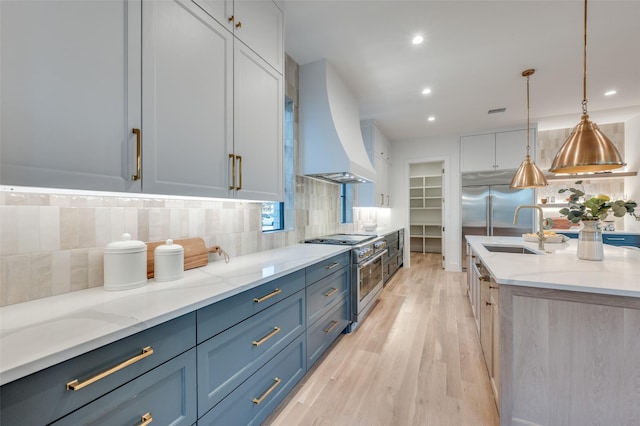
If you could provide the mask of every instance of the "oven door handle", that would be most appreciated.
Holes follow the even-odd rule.
[[[363,268],[373,263],[383,256],[383,255],[388,253],[388,250],[386,249],[381,252],[377,254],[369,260],[358,266],[359,269]]]

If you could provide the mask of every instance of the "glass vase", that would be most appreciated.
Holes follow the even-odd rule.
[[[602,233],[599,227],[599,220],[582,220],[584,227],[579,231],[578,242],[577,255],[579,259],[597,261],[602,261],[604,258]]]

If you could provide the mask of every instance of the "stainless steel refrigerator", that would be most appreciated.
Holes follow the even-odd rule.
[[[534,205],[535,194],[533,189],[510,189],[509,186],[515,170],[510,171],[465,173],[461,177],[462,190],[461,199],[462,237],[462,265],[465,270],[467,264],[466,253],[466,235],[506,236],[520,236],[524,233],[532,232],[533,226],[533,209],[524,209],[520,211],[517,225],[512,223],[517,205]]]

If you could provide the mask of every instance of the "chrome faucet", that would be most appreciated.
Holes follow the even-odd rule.
[[[518,219],[519,212],[521,208],[526,208],[537,209],[539,213],[539,222],[537,235],[538,235],[538,250],[544,250],[544,242],[546,239],[544,235],[543,224],[543,211],[540,206],[532,205],[520,205],[515,209],[514,219],[513,223],[516,224]]]

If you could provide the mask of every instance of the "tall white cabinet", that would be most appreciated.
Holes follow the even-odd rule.
[[[360,184],[355,185],[355,198],[354,205],[358,207],[392,207],[392,197],[390,193],[391,157],[390,150],[390,143],[378,126],[374,120],[361,121],[361,128],[363,139],[368,156],[374,167],[376,174],[376,179],[375,183]]]
[[[273,1],[125,0],[117,1],[4,1],[0,3],[2,24],[2,184],[218,197],[276,201],[283,199],[283,68],[284,56],[282,12]],[[211,12],[222,5],[223,16]]]
[[[409,235],[411,251],[423,253],[443,253],[444,230],[443,221],[444,208],[443,187],[443,162],[438,162],[410,164],[409,190],[410,218],[410,230]]]
[[[116,191],[140,191],[140,182],[134,181],[136,136],[131,130],[141,128],[141,39],[141,1],[6,1],[0,1],[1,106],[1,183],[11,185],[38,186]]]

